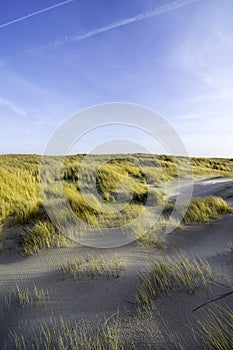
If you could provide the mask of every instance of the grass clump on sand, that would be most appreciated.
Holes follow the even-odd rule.
[[[60,350],[64,349],[75,350],[79,349],[82,350],[124,350],[125,348],[120,339],[120,327],[118,323],[118,319],[109,325],[106,319],[102,326],[95,325],[96,330],[93,330],[90,324],[84,321],[79,322],[75,320],[69,321],[60,318],[59,322],[53,319],[48,322],[41,325],[38,330],[33,331],[30,342],[25,340],[24,336],[20,336],[15,332],[9,331],[9,337],[15,349],[20,350],[26,350],[28,344],[32,344],[32,349],[41,349]]]
[[[197,288],[204,287],[208,287],[208,281],[213,279],[213,274],[207,261],[200,259],[190,259],[185,256],[180,256],[174,260],[171,258],[161,258],[157,257],[148,261],[147,271],[139,275],[139,285],[136,294],[136,298],[140,305],[141,304],[151,305],[155,297],[168,292],[174,289],[176,290],[185,291],[189,293],[194,293]]]
[[[206,223],[212,220],[214,220],[218,219],[220,214],[232,213],[232,210],[230,206],[222,198],[213,196],[208,196],[204,198],[199,198],[193,199],[189,205],[188,209],[184,216],[184,222],[187,224]]]
[[[15,292],[9,294],[8,297],[5,297],[5,308],[9,310],[16,304],[21,307],[23,307],[27,305],[31,305],[31,306],[35,305],[39,307],[43,306],[48,302],[49,298],[49,294],[47,289],[38,289],[36,285],[34,285],[32,290],[27,289],[23,289],[17,285],[16,288]]]
[[[155,232],[151,231],[149,231],[142,235],[138,238],[138,242],[143,243],[141,244],[157,248],[158,249],[165,249],[166,247],[166,245],[164,241],[158,238]]]
[[[233,316],[232,310],[223,307],[215,306],[213,308],[209,309],[205,316],[204,320],[199,320],[198,323],[200,327],[197,332],[201,340],[202,349],[228,350],[232,349],[233,340],[232,336]]]
[[[32,216],[34,216],[37,211],[39,207],[40,203],[38,196],[39,189],[39,185],[37,181],[30,172],[25,170],[11,172],[10,169],[0,168],[0,196],[1,200],[0,207],[0,223],[4,223],[7,218],[11,216],[14,217],[14,222],[16,223],[23,224],[28,222]]]
[[[130,222],[135,218],[142,212],[144,208],[143,203],[139,199],[142,193],[142,197],[146,195],[143,187],[144,192],[134,193],[135,197],[131,202],[127,203],[119,203],[114,201],[110,204],[108,201],[104,200],[101,202],[91,193],[84,196],[79,192],[74,184],[65,184],[64,188],[64,192],[68,202],[76,216],[84,222],[97,228],[106,227],[118,227]],[[109,212],[109,208],[111,209]]]
[[[165,249],[166,247],[166,245],[164,241],[160,235],[160,232],[163,226],[163,224],[164,223],[160,222],[159,223],[149,228],[145,228],[141,227],[140,226],[136,227],[136,234],[137,242],[141,243],[143,245],[151,247],[154,247],[158,249]],[[160,221],[162,221],[161,218]]]
[[[27,227],[25,234],[21,236],[20,241],[20,245],[22,249],[24,254],[29,255],[36,253],[38,253],[40,249],[47,248],[65,246],[67,245],[67,238],[60,234],[56,228],[51,222],[47,221],[38,221],[31,227]]]
[[[108,277],[119,278],[122,270],[124,269],[124,265],[121,259],[118,255],[115,254],[110,256],[89,256],[85,259],[77,259],[71,262],[67,262],[62,265],[60,269],[61,273],[65,276],[76,278],[86,277],[87,278],[94,278],[100,276]]]
[[[155,314],[151,312],[136,314],[123,319],[119,317],[119,311],[109,317],[97,318],[90,321],[70,319],[64,319],[61,317],[57,320],[52,318],[47,322],[42,321],[39,327],[30,329],[30,333],[25,337],[14,331],[8,331],[9,341],[14,349],[21,350],[31,349],[70,350],[113,350],[136,349],[173,349],[182,350],[186,349],[223,350],[228,350],[232,349],[232,312],[224,308],[215,307],[215,309],[205,315],[202,321],[197,320],[198,328],[188,327],[187,328],[183,334],[179,334],[167,324],[159,314]]]
[[[164,193],[160,190],[153,188],[149,188],[148,191],[148,196],[146,204],[150,206],[163,206],[164,204]]]

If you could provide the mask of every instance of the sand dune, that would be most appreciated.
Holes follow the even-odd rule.
[[[135,291],[138,281],[138,272],[143,271],[148,257],[170,256],[174,257],[182,251],[189,256],[199,256],[208,260],[212,268],[224,275],[221,283],[213,285],[212,296],[217,296],[229,290],[233,285],[232,264],[232,257],[229,252],[229,246],[233,241],[232,229],[233,225],[233,215],[222,216],[220,220],[207,225],[201,225],[178,230],[165,237],[167,248],[161,251],[154,248],[143,246],[135,242],[126,246],[109,250],[99,250],[77,245],[70,248],[66,248],[42,251],[40,254],[25,258],[12,252],[3,253],[0,257],[0,299],[1,305],[0,339],[1,349],[8,340],[8,329],[19,331],[27,337],[31,328],[37,327],[41,320],[48,320],[51,316],[57,320],[61,314],[66,320],[72,317],[77,320],[86,319],[93,321],[98,316],[99,320],[113,315],[119,307],[121,317],[134,313]],[[205,291],[201,290],[194,295],[189,295],[182,293],[177,293],[156,299],[155,305],[161,316],[174,331],[182,337],[186,349],[193,348],[189,343],[190,331],[186,324],[197,324],[191,312],[196,306],[207,301],[210,297]],[[71,278],[65,278],[58,270],[64,261],[87,257],[87,254],[101,254],[110,258],[113,253],[119,254],[125,266],[120,278],[115,279],[100,277],[93,280],[87,279],[76,280]],[[48,304],[44,308],[30,307],[21,308],[13,304],[13,310],[5,310],[4,299],[14,289],[17,284],[26,288],[35,284],[40,288],[47,288],[50,296]],[[220,195],[232,204],[232,194],[233,183],[232,179],[218,178],[205,178],[195,182],[193,193],[194,197],[210,195]],[[156,344],[156,349],[164,349],[163,328],[158,318],[154,320],[151,344]],[[169,196],[174,198],[177,194],[175,184],[170,184],[168,188]],[[233,295],[229,296],[218,302],[222,305],[232,305]],[[200,319],[204,316],[204,308],[196,313]],[[183,180],[182,187],[191,185]],[[11,344],[7,343],[6,349],[11,349]],[[147,348],[144,340],[141,348]],[[146,320],[142,320],[141,326],[145,325]]]

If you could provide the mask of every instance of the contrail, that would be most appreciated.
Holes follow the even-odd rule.
[[[73,2],[77,0],[67,0],[53,5],[49,7],[39,10],[24,16],[10,21],[3,24],[0,24],[0,29],[25,20],[32,17],[45,12],[49,11],[53,9],[67,4]]]
[[[110,31],[116,28],[122,27],[127,25],[145,20],[168,12],[173,11],[180,8],[200,1],[201,0],[182,0],[178,1],[174,1],[169,4],[164,5],[147,12],[139,14],[133,17],[125,18],[122,19],[103,27],[91,30],[81,35],[63,39],[54,42],[43,48],[53,48],[58,47],[66,43],[79,41],[87,39],[97,35],[103,33]]]

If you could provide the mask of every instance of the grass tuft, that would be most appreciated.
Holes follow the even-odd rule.
[[[209,309],[205,316],[204,320],[198,322],[200,328],[197,332],[201,340],[202,345],[202,349],[227,350],[231,350],[233,342],[232,334],[233,322],[233,315],[232,310],[222,307],[215,305],[213,308]]]
[[[48,221],[40,221],[35,223],[33,227],[27,227],[25,234],[21,237],[20,244],[25,255],[31,255],[34,253],[38,253],[40,249],[46,248],[59,247],[66,244],[67,240],[64,236],[60,234],[52,223]]]
[[[89,256],[85,259],[77,259],[71,262],[67,262],[62,265],[60,269],[61,273],[66,277],[81,278],[81,277],[88,278],[95,278],[99,276],[119,278],[121,273],[124,268],[124,264],[119,256],[115,254],[110,257],[99,256],[95,257],[93,256]]]
[[[78,322],[76,321],[70,322],[60,318],[59,322],[52,319],[48,322],[41,325],[38,330],[33,331],[30,342],[33,345],[32,349],[38,349],[63,350],[67,349],[72,350],[124,350],[124,347],[121,343],[119,335],[119,330],[118,317],[110,326],[107,321],[101,326],[103,327],[97,326],[97,331],[93,331],[88,322]],[[9,337],[15,349],[20,350],[27,350],[26,346],[28,343],[23,336],[19,336],[16,332],[9,332]]]
[[[189,206],[187,211],[184,216],[184,220],[185,224],[189,224],[206,223],[211,222],[209,221],[218,219],[220,214],[223,214],[232,213],[232,210],[230,206],[222,198],[213,196],[208,196],[204,198],[197,198],[192,200]]]
[[[5,307],[8,311],[9,310],[11,309],[13,305],[17,305],[23,308],[24,306],[29,305],[33,306],[34,305],[41,307],[45,305],[48,302],[49,298],[49,294],[47,289],[39,289],[35,284],[32,289],[23,289],[17,285],[16,290],[12,293],[11,293],[6,297],[5,298]]]
[[[209,287],[208,281],[213,279],[213,274],[207,260],[195,259],[192,260],[185,256],[180,256],[174,260],[171,258],[161,258],[157,257],[153,259],[148,260],[147,272],[139,274],[139,285],[136,294],[136,298],[139,304],[151,305],[155,297],[159,296],[163,293],[167,293],[172,290],[176,290],[185,291],[189,293],[194,293],[197,288],[204,287]]]
[[[154,247],[158,249],[165,249],[166,247],[166,246],[165,242],[157,237],[156,232],[155,232],[151,230],[142,235],[138,238],[138,242],[142,243],[144,245],[151,246],[149,247]]]

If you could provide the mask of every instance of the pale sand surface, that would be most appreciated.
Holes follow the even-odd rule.
[[[222,216],[220,220],[207,225],[203,225],[177,230],[165,237],[167,248],[163,250],[143,246],[135,242],[122,248],[95,250],[97,249],[76,245],[70,248],[47,250],[30,257],[22,257],[14,250],[2,253],[0,259],[0,349],[4,349],[4,345],[7,340],[8,329],[15,330],[27,336],[31,328],[35,327],[52,317],[57,319],[61,316],[66,319],[73,317],[77,320],[86,319],[93,321],[97,318],[109,317],[118,310],[121,317],[134,314],[134,297],[139,271],[144,271],[147,258],[151,256],[175,256],[181,252],[185,253],[189,256],[206,258],[224,286],[218,285],[213,285],[212,298],[230,290],[233,285],[232,265],[233,261],[232,253],[229,252],[229,246],[233,241],[233,215]],[[165,349],[161,319],[165,320],[168,325],[183,339],[186,349],[192,349],[194,345],[189,343],[190,328],[187,326],[196,324],[195,317],[202,318],[205,313],[205,306],[193,314],[190,312],[197,306],[207,301],[211,297],[205,291],[199,290],[193,295],[188,295],[184,293],[175,293],[158,298],[155,303],[156,312],[154,316],[154,322],[141,321],[142,327],[148,330],[145,339],[141,339],[141,349],[148,349],[146,342],[151,341],[151,349]],[[125,268],[118,279],[97,278],[96,280],[75,280],[71,278],[65,278],[59,272],[59,268],[64,261],[71,260],[78,257],[85,257],[89,254],[94,255],[100,253],[109,257],[114,253],[118,253],[124,262]],[[4,297],[14,290],[16,284],[26,288],[35,284],[41,288],[48,288],[50,297],[48,304],[44,308],[29,307],[21,308],[14,306],[13,310],[6,311],[4,307]],[[216,178],[210,179],[206,178],[195,182],[193,196],[220,195],[233,205],[231,194],[233,187],[232,179]],[[233,298],[232,294],[218,302],[219,305],[233,306]],[[177,195],[175,186],[171,183],[168,196],[173,197]],[[6,349],[11,349],[11,345],[7,342]],[[189,185],[184,181],[183,186]]]

